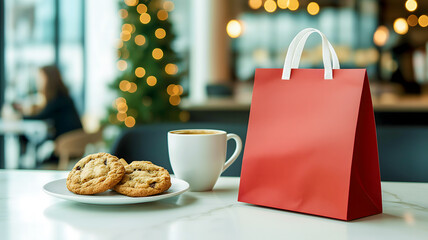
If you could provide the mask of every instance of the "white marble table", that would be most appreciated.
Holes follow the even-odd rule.
[[[383,193],[384,213],[350,222],[348,222],[261,207],[236,202],[239,178],[224,177],[220,179],[212,192],[187,192],[180,196],[151,203],[117,206],[101,206],[76,203],[54,198],[42,192],[42,186],[49,181],[66,177],[67,172],[19,170],[0,170],[0,240],[15,239],[65,239],[169,239],[173,240],[186,239],[295,239],[407,239],[428,239],[428,183],[400,183],[386,182],[382,183]]]

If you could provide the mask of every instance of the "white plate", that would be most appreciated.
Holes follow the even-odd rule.
[[[189,189],[189,185],[186,181],[179,179],[175,178],[171,178],[171,187],[166,191],[160,194],[152,196],[144,197],[130,197],[123,195],[117,193],[111,190],[102,193],[91,195],[81,195],[75,194],[69,191],[66,186],[66,178],[52,181],[44,185],[43,188],[46,193],[55,197],[78,202],[92,204],[110,205],[129,204],[142,203],[146,202],[150,202],[172,197],[181,194]]]

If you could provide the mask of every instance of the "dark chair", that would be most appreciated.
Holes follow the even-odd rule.
[[[131,129],[125,130],[120,136],[114,144],[111,153],[120,158],[124,158],[128,163],[134,161],[143,160],[150,161],[165,168],[171,173],[173,172],[169,161],[167,139],[167,132],[171,130],[182,129],[214,129],[223,130],[229,133],[234,133],[240,136],[243,143],[243,147],[240,155],[237,159],[221,176],[240,176],[241,170],[243,152],[245,145],[247,126],[246,124],[230,123],[163,123],[161,124],[150,124],[137,126]],[[235,145],[234,141],[228,141],[227,150],[227,158],[230,157],[235,149]]]

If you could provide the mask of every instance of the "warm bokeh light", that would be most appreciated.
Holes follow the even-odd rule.
[[[126,31],[122,32],[121,31],[120,37],[122,41],[129,41],[131,37],[131,33]]]
[[[388,40],[389,36],[389,31],[387,27],[385,26],[379,26],[376,30],[373,37],[373,40],[376,45],[382,47],[380,46],[384,46]]]
[[[122,25],[122,31],[131,33],[133,29],[132,25],[130,24],[126,24],[128,23]]]
[[[163,21],[167,19],[168,17],[168,12],[165,10],[160,10],[157,12],[157,16],[159,20]]]
[[[165,67],[165,72],[170,75],[174,75],[178,72],[178,68],[177,65],[170,63],[168,63]]]
[[[160,48],[156,48],[152,51],[152,55],[154,59],[158,60],[162,58],[163,56],[163,52]]]
[[[129,129],[130,128],[134,126],[136,122],[134,117],[130,116],[128,116],[127,118],[126,116],[124,123],[125,121],[125,127],[126,125]]]
[[[142,78],[146,73],[145,69],[142,67],[137,67],[135,70],[135,74],[138,78]]]
[[[292,11],[296,11],[299,7],[299,1],[297,0],[288,0],[288,9]]]
[[[428,25],[428,16],[426,15],[421,15],[418,20],[419,25],[422,27],[427,27]]]
[[[127,62],[124,60],[119,60],[117,63],[117,68],[121,71],[123,71],[127,69]]]
[[[320,8],[318,4],[319,3],[314,2],[310,2],[307,7],[307,10],[310,15],[315,15],[319,13]]]
[[[158,39],[162,39],[165,38],[166,34],[166,31],[162,28],[158,28],[157,30],[156,28],[155,35]]]
[[[408,31],[408,26],[407,21],[403,18],[399,18],[395,20],[393,26],[395,32],[401,35],[403,35],[407,33]]]
[[[126,99],[122,97],[118,97],[115,101],[115,106],[119,105],[121,103],[125,103],[126,105]]]
[[[413,27],[417,25],[418,23],[418,17],[415,15],[414,14],[410,15],[407,19],[407,21],[408,25]]]
[[[416,10],[418,5],[416,1],[417,0],[407,0],[405,4],[406,9],[410,12],[412,12]]]
[[[119,12],[119,16],[123,19],[127,18],[128,16],[128,11],[125,9],[120,9]]]
[[[126,0],[124,1],[126,5],[131,6],[136,6],[138,4],[138,0]]]
[[[157,81],[156,77],[152,76],[148,76],[150,77],[147,77],[146,81],[149,86],[155,86],[157,82]]]
[[[130,82],[126,80],[122,80],[119,84],[119,86],[120,90],[125,92],[129,90],[131,86]]]
[[[165,1],[163,4],[163,8],[167,11],[173,11],[175,6],[174,7],[174,3],[171,1]]]
[[[237,20],[230,20],[227,25],[226,29],[227,33],[231,38],[235,38],[239,37],[242,33],[242,27],[241,23]]]
[[[173,90],[173,89],[175,85],[176,84],[170,84],[169,86],[168,84],[167,91],[168,95],[174,95]]]
[[[126,112],[128,109],[128,107],[126,103],[119,103],[117,106],[117,108],[118,112],[122,113],[126,113]]]
[[[179,118],[181,122],[188,122],[190,119],[190,113],[187,111],[181,111],[179,114]]]
[[[249,0],[248,3],[249,7],[255,10],[260,8],[263,5],[262,0]]]
[[[141,46],[145,44],[146,40],[146,38],[142,35],[137,35],[134,40],[136,44],[136,45]]]
[[[137,12],[140,14],[146,13],[147,11],[147,6],[144,4],[139,4],[137,7]]]
[[[119,121],[123,122],[127,116],[127,114],[123,112],[121,112],[117,113],[117,116],[116,116]]]
[[[149,14],[148,13],[144,13],[140,15],[140,22],[144,24],[146,24],[150,22],[151,18]]]
[[[289,0],[277,0],[277,4],[279,8],[283,9],[287,9],[288,8]]]
[[[135,83],[131,82],[130,84],[130,88],[129,88],[128,92],[133,93],[137,91],[137,85]]]
[[[171,105],[176,106],[180,104],[181,100],[180,96],[176,95],[172,95],[171,97],[170,95],[169,101]]]
[[[277,9],[277,5],[275,1],[271,0],[266,0],[266,2],[264,4],[264,9],[268,12],[272,13],[273,12]]]

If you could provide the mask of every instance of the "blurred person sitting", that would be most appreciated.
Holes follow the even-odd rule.
[[[68,89],[63,82],[59,69],[55,66],[47,66],[40,68],[37,84],[38,92],[41,98],[41,103],[33,105],[25,111],[22,106],[18,104],[13,104],[14,109],[21,113],[23,115],[23,119],[40,120],[45,120],[49,122],[53,128],[46,140],[54,140],[59,136],[70,131],[78,129],[82,129],[82,124],[72,99],[69,95]]]

